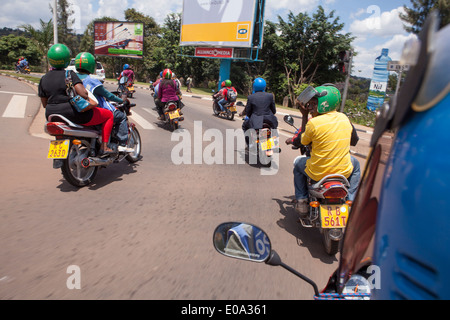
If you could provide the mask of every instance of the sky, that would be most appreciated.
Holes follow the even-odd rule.
[[[279,16],[285,19],[290,10],[295,15],[301,12],[305,12],[311,15],[317,10],[317,6],[322,5],[327,13],[335,10],[335,16],[339,16],[341,22],[345,23],[344,32],[349,32],[357,38],[351,43],[356,53],[353,63],[352,75],[372,78],[374,59],[380,55],[382,48],[388,48],[390,57],[394,60],[399,60],[405,41],[416,36],[406,33],[398,14],[403,11],[403,5],[411,7],[411,0],[385,0],[381,1],[369,0],[266,0],[265,19],[270,21],[277,22]],[[72,27],[79,33],[83,33],[87,24],[96,18],[106,16],[124,20],[124,11],[128,8],[134,8],[138,11],[155,19],[157,23],[162,24],[169,13],[182,13],[183,0],[166,0],[162,1],[148,0],[69,0],[75,13],[72,17],[76,19]],[[54,0],[14,0],[2,5],[2,9],[0,13],[0,28],[6,27],[15,28],[22,24],[29,24],[37,28],[40,27],[40,19],[46,22],[53,18],[49,6],[53,6]]]

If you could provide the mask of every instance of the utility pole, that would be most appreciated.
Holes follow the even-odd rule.
[[[344,72],[346,72],[346,77],[343,95],[342,96],[342,101],[340,109],[340,112],[343,112],[344,110],[347,94],[348,91],[349,81],[351,74],[351,69],[353,56],[353,52],[349,50],[347,50],[345,55],[342,59],[342,61],[344,64]]]
[[[54,40],[54,44],[57,44],[58,42],[58,36],[57,19],[57,0],[54,0],[53,15],[53,22]]]

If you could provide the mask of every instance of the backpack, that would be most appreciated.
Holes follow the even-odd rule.
[[[227,101],[231,102],[235,102],[237,98],[237,94],[234,88],[231,88],[227,89]]]

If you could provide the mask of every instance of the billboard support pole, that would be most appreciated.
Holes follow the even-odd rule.
[[[231,59],[221,59],[220,68],[219,78],[218,89],[219,91],[221,88],[221,82],[226,80],[229,79],[230,79],[231,67]]]

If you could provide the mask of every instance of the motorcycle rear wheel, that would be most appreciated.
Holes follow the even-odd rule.
[[[63,160],[63,164],[61,168],[62,173],[67,182],[76,187],[83,187],[90,184],[96,176],[98,169],[96,166],[92,167],[84,168],[81,163],[82,159],[89,157],[90,144],[86,141],[82,140],[79,146],[72,144],[69,150],[69,153],[67,158]]]
[[[322,239],[325,250],[328,255],[335,255],[339,250],[340,244],[340,240],[332,240],[329,235],[330,229],[323,229],[322,235]]]
[[[234,113],[227,109],[227,119],[231,121],[234,119]]]
[[[128,140],[127,146],[134,149],[134,152],[127,154],[126,159],[129,163],[134,163],[141,159],[141,153],[142,147],[141,138],[137,128],[133,127],[131,130],[129,141]]]

